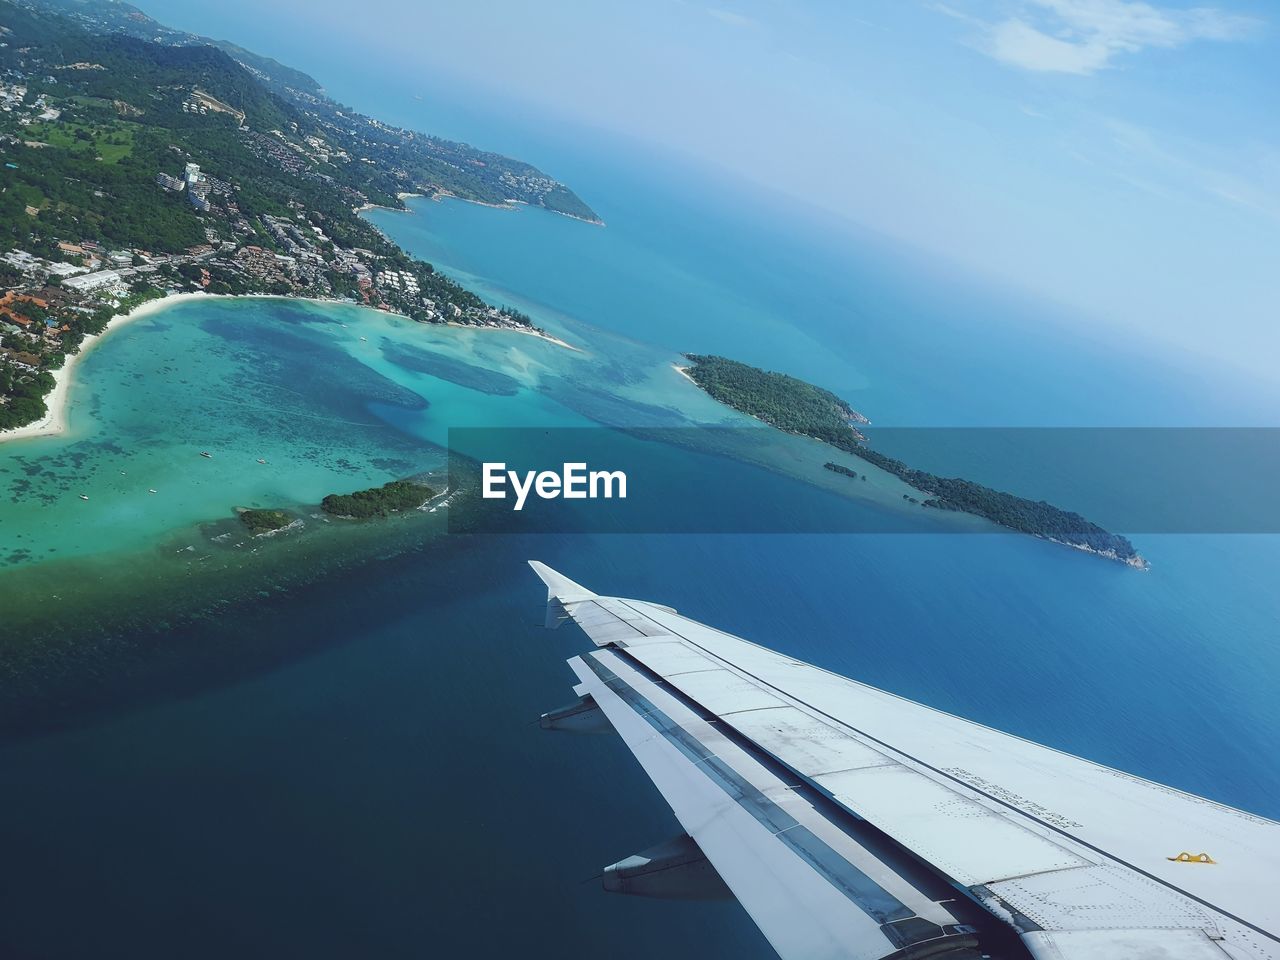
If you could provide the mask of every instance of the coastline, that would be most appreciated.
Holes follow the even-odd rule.
[[[540,205],[534,205],[524,200],[512,199],[499,203],[477,200],[459,196],[446,190],[437,190],[432,195],[420,194],[399,194],[401,200],[411,197],[427,197],[435,202],[440,202],[446,199],[454,199],[459,201],[493,209],[506,210],[516,210],[520,207],[526,207],[535,208],[573,220],[590,225],[602,227],[607,225],[603,219],[599,218],[591,219],[574,214]],[[370,208],[378,205],[365,205]]]
[[[527,329],[515,326],[490,326],[460,323],[450,320],[443,320],[440,325],[477,330],[485,329],[494,330],[501,330],[534,336],[575,352],[582,352],[580,348],[537,328]],[[443,192],[438,192],[429,198],[434,202],[438,202],[444,197],[499,209],[517,209],[513,206],[500,206],[477,201],[468,200]],[[413,210],[384,207],[373,204],[367,204],[354,209],[358,213],[364,210],[378,208],[404,214],[412,214]],[[406,315],[393,310],[379,311],[409,319]],[[385,239],[391,240],[377,225],[370,223]],[[286,299],[312,299],[321,302],[319,298],[304,298],[282,297]],[[406,198],[411,196],[426,197],[422,194],[405,194]]]
[[[446,199],[452,199],[494,209],[507,210],[515,210],[521,201],[506,201],[499,203],[478,200],[459,196],[447,190],[440,189],[433,192],[429,197],[433,202],[441,202]],[[418,196],[428,196],[420,194]]]
[[[128,312],[112,317],[101,334],[86,336],[75,354],[68,357],[60,369],[53,371],[55,386],[44,399],[47,409],[46,415],[36,422],[0,432],[0,443],[42,437],[61,435],[68,430],[67,413],[75,368],[84,356],[115,329],[181,302],[198,299],[258,299],[340,304],[366,309],[407,319],[412,319],[395,311],[383,310],[335,298],[299,297],[276,294],[215,294],[199,291],[167,293],[138,305]],[[440,325],[463,329],[504,331],[533,336],[569,350],[581,353],[581,349],[544,331],[516,327],[482,326],[449,321]]]
[[[583,352],[581,348],[573,345],[543,330],[531,328],[500,326],[489,326],[459,323],[455,321],[445,321],[443,325],[455,328],[479,331],[485,330],[516,333],[535,337],[546,341],[565,349],[577,352]]]
[[[381,209],[399,212],[403,213],[410,212],[403,204],[406,199],[425,196],[424,194],[412,192],[401,192],[397,194],[397,198],[403,205],[399,207],[369,202],[364,203],[352,208],[353,213],[358,214],[371,210],[377,209]]]
[[[377,204],[369,202],[353,207],[351,211],[357,215],[370,210],[381,209],[403,213],[408,212],[404,208],[391,206],[383,204]]]
[[[63,434],[67,429],[67,412],[74,371],[82,359],[113,330],[154,313],[161,308],[179,300],[210,295],[199,293],[175,293],[146,301],[126,313],[111,317],[101,334],[85,336],[77,352],[67,358],[62,367],[54,371],[55,386],[44,399],[47,409],[45,416],[36,422],[0,432],[0,443],[17,440]]]

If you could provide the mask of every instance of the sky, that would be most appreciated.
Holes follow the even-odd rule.
[[[720,170],[1080,311],[1081,317],[1148,342],[1178,345],[1273,378],[1280,350],[1280,5],[1264,0],[1224,0],[1216,4],[1130,0],[581,0],[360,1],[223,0],[219,3],[141,0],[141,7],[168,24],[238,42],[331,81],[337,65],[389,83],[419,85],[428,96],[482,98],[496,110],[558,118]]]

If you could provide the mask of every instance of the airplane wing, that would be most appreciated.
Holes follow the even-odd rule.
[[[619,734],[674,811],[685,834],[605,869],[605,889],[648,896],[735,896],[782,958],[965,959],[987,956],[1044,960],[1280,960],[1280,823],[1142,779],[903,699],[698,623],[658,604],[597,595],[540,563],[530,564],[548,587],[547,626],[573,620],[597,647],[571,659],[579,701],[542,717],[544,728],[571,730],[611,728]]]

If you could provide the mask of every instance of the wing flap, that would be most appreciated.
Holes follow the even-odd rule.
[[[852,739],[831,725],[792,705],[781,705],[772,709],[763,709],[735,715],[731,725],[762,748],[780,758],[800,775],[816,779],[819,775],[896,763],[889,755]],[[652,668],[653,662],[648,655],[651,648],[638,648],[634,654]]]
[[[1159,884],[1117,866],[1103,863],[1074,870],[1018,877],[985,885],[985,891],[1012,906],[1037,926],[1048,930],[1075,931],[1094,929],[1121,930],[1135,928],[1210,930],[1221,936],[1221,931],[1200,905]]]
[[[1217,942],[1199,930],[1144,930],[1054,932],[1040,931],[1027,934],[1023,939],[1036,960],[1099,960],[1103,958],[1122,958],[1126,960],[1229,960],[1232,956]]]
[[[900,763],[820,775],[814,778],[840,802],[873,823],[965,887],[1002,879],[1085,866],[1090,862],[975,801],[966,798]]]
[[[781,956],[791,958],[849,958],[871,960],[900,955],[902,949],[924,943],[963,950],[973,939],[945,906],[924,893],[796,795],[790,787],[704,719],[617,654],[603,651],[571,659],[582,692],[594,698],[669,804],[677,818]]]

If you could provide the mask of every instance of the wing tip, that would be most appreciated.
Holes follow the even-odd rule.
[[[589,599],[596,598],[596,594],[538,560],[527,560],[529,565],[548,588],[548,599],[558,599],[564,601]]]

